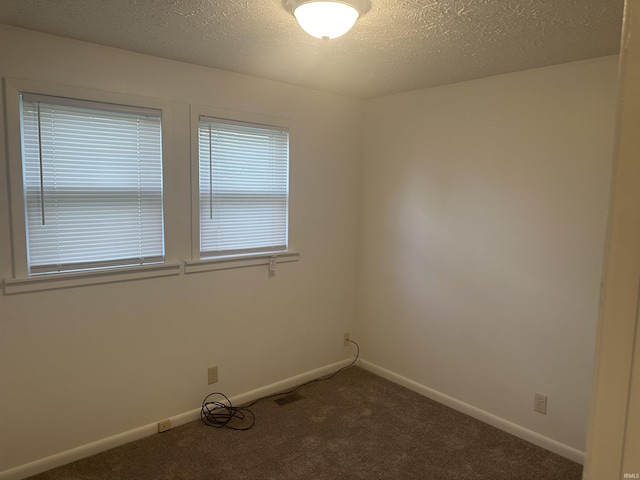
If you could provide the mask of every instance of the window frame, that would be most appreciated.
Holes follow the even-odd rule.
[[[163,234],[165,245],[165,261],[154,265],[121,267],[90,270],[77,272],[49,273],[45,275],[29,275],[28,256],[23,177],[22,139],[21,134],[22,125],[20,99],[21,93],[71,98],[85,101],[139,107],[161,111],[162,139],[162,171],[166,172],[169,143],[165,125],[170,125],[171,110],[169,102],[153,98],[27,80],[10,78],[4,78],[8,177],[8,195],[9,199],[11,247],[12,253],[11,278],[4,281],[4,293],[19,293],[36,290],[43,290],[85,284],[105,283],[133,279],[180,274],[181,265],[167,264],[166,219],[166,212],[163,207]],[[163,172],[163,205],[165,202],[165,181]]]
[[[285,118],[236,111],[202,105],[190,104],[191,156],[191,223],[192,227],[191,238],[191,260],[185,262],[185,273],[194,273],[212,270],[220,270],[261,265],[271,265],[272,272],[276,264],[299,261],[300,254],[295,247],[295,238],[293,225],[295,198],[294,192],[295,129],[293,122]],[[244,123],[269,127],[286,129],[289,134],[289,174],[288,179],[289,189],[287,223],[287,231],[288,243],[286,250],[275,252],[241,253],[200,258],[200,199],[199,164],[199,139],[198,130],[200,117],[218,118],[225,121]]]

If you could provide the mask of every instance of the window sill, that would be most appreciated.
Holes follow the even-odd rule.
[[[4,295],[9,295],[93,285],[122,282],[150,278],[173,276],[179,275],[182,270],[182,264],[171,264],[151,265],[140,267],[129,267],[106,270],[59,274],[42,275],[25,278],[5,279],[2,286]],[[300,256],[299,252],[273,253],[266,253],[260,254],[228,256],[196,261],[184,261],[184,273],[188,274],[257,266],[264,265],[269,266],[274,256],[276,265],[300,261]]]
[[[297,252],[282,252],[271,254],[267,253],[247,255],[242,255],[228,256],[195,261],[185,261],[185,274],[199,273],[203,272],[241,268],[263,265],[270,265],[272,257],[275,257],[275,264],[295,262],[299,261],[301,255]]]
[[[162,264],[137,267],[118,268],[110,270],[92,271],[74,273],[43,275],[18,279],[5,279],[3,285],[4,295],[8,295],[74,287],[127,281],[150,278],[179,275],[181,271],[181,264]]]

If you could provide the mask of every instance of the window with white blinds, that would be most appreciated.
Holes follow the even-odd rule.
[[[199,183],[200,259],[231,255],[287,251],[288,242],[289,156],[289,135],[286,128],[275,127],[200,116],[198,128],[199,160]]]
[[[157,110],[22,93],[21,99],[23,171],[27,242],[28,274],[38,274],[88,270],[159,263],[164,262],[161,111]]]

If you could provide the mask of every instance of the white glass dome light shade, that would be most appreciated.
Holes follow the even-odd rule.
[[[333,39],[341,36],[348,32],[354,25],[361,13],[353,6],[337,1],[311,1],[298,6],[292,11],[299,24],[307,33],[317,38],[324,39]]]

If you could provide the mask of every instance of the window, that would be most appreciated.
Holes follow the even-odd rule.
[[[164,259],[163,219],[161,110],[133,107],[53,96],[22,93],[20,107],[22,147],[22,167],[28,275],[81,271],[162,263]]]
[[[2,281],[3,294],[12,294],[263,265],[269,265],[269,276],[275,275],[275,265],[299,261],[300,256],[290,245],[290,134],[293,124],[288,120],[191,105],[191,259],[183,261],[188,253],[181,249],[188,232],[179,227],[185,210],[179,194],[189,185],[172,181],[163,183],[163,173],[180,174],[181,162],[165,163],[170,144],[162,125],[171,124],[172,103],[166,100],[18,79],[3,78],[8,165],[7,169],[12,261],[10,276]],[[175,227],[165,230],[165,214],[167,223]]]
[[[287,128],[235,121],[199,115],[198,120],[198,174],[199,196],[199,254],[201,259],[229,256],[233,255],[286,252],[288,247],[289,167],[289,134]]]

